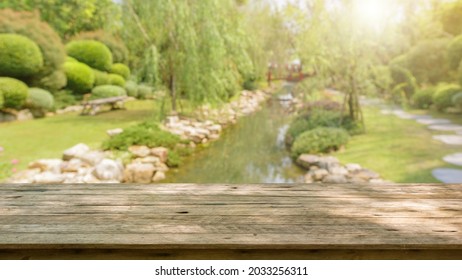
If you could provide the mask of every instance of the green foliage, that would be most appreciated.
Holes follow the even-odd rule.
[[[108,74],[109,82],[112,85],[116,85],[122,87],[124,87],[126,82],[124,78],[121,76],[117,74]]]
[[[93,70],[95,78],[95,86],[105,85],[109,85],[111,84],[109,74],[106,72],[101,71],[94,69]]]
[[[168,167],[175,168],[179,167],[182,163],[182,159],[178,152],[177,152],[174,150],[170,150],[168,154],[167,163]]]
[[[56,32],[48,23],[41,21],[39,15],[36,13],[21,11],[17,12],[9,9],[0,10],[0,33],[12,33],[25,36],[35,42],[39,47],[43,56],[43,67],[40,72],[31,82],[31,84],[41,87],[46,87],[40,83],[42,78],[47,77],[60,69],[65,60],[66,55],[64,47],[60,37]],[[63,85],[58,83],[58,87]]]
[[[458,35],[462,33],[462,16],[461,18],[462,10],[462,1],[456,1],[449,3],[444,3],[439,14],[439,19],[441,22],[445,31],[453,35]]]
[[[157,123],[151,122],[147,122],[134,126],[124,130],[124,132],[109,139],[104,142],[102,146],[106,150],[127,150],[130,146],[135,145],[145,145],[149,147],[157,147],[162,146],[168,148],[172,150],[180,141],[179,137],[168,132],[164,131],[160,129]]]
[[[28,89],[27,85],[20,81],[12,78],[0,77],[0,95],[4,97],[3,107],[8,108],[17,109],[21,109],[24,105],[26,101],[28,94]]]
[[[462,92],[460,92],[453,96],[453,97],[452,101],[454,106],[459,109],[462,110]]]
[[[393,91],[397,93],[401,98],[401,92],[405,93],[405,97],[408,101],[410,99],[417,89],[417,82],[415,78],[409,70],[400,66],[396,65],[390,65],[391,75],[394,83],[393,86],[394,86]]]
[[[43,58],[40,49],[36,43],[24,36],[13,34],[0,34],[0,76],[5,76],[19,78],[29,77],[39,72],[43,66]]]
[[[0,109],[2,109],[4,104],[4,98],[3,93],[0,89]]]
[[[419,83],[428,83],[435,84],[439,82],[446,81],[448,78],[449,66],[446,54],[448,49],[449,41],[448,39],[434,39],[420,42],[420,43],[411,49],[407,56],[407,66],[408,68]],[[462,60],[462,52],[460,57]],[[461,52],[462,50],[462,44],[461,46]]]
[[[153,88],[147,85],[141,84],[142,85],[138,85],[137,90],[137,98],[140,99],[147,99],[151,97],[152,97],[153,93]]]
[[[456,70],[457,70],[459,66],[462,61],[462,35],[453,39],[453,40],[450,44],[448,50],[448,58],[451,69]]]
[[[40,87],[50,91],[55,92],[63,88],[67,85],[67,79],[66,75],[62,69],[59,69],[46,76],[39,78],[35,83],[33,82],[32,84],[36,84],[42,86]]]
[[[112,55],[108,47],[102,43],[97,41],[91,40],[82,40],[80,41],[72,41],[66,45],[66,50],[68,55],[76,59],[81,62],[86,64],[95,69],[102,71],[110,71],[113,61]]]
[[[436,107],[439,111],[443,111],[448,108],[450,108],[453,104],[453,97],[457,94],[461,92],[461,89],[459,85],[453,84],[442,84],[440,85],[439,85],[434,95],[433,96],[433,102]]]
[[[126,92],[124,88],[118,86],[110,85],[102,85],[96,87],[92,89],[91,100],[107,98],[112,97],[122,96],[126,96]]]
[[[320,127],[306,132],[305,132],[298,137],[295,141],[293,146],[291,150],[293,157],[296,158],[302,154],[322,153],[326,153],[337,150],[348,142],[349,138],[349,135],[347,131],[341,128]]]
[[[64,68],[67,78],[68,82],[67,84],[67,88],[72,90],[74,93],[79,95],[87,93],[92,89],[95,81],[95,77],[93,71],[90,67],[85,64],[78,62],[67,62],[64,64]]]
[[[114,63],[127,63],[128,61],[129,53],[127,48],[125,44],[121,39],[114,35],[103,30],[97,30],[93,31],[89,31],[80,33],[72,39],[75,40],[93,40],[101,42],[109,48],[113,56]]]
[[[422,109],[429,109],[433,103],[433,96],[435,92],[435,88],[425,88],[423,89],[419,89],[412,97],[412,104],[415,108]]]
[[[52,94],[48,91],[43,89],[37,88],[30,88],[28,92],[28,96],[27,101],[26,103],[28,108],[41,109],[47,111],[51,110],[54,106],[54,98]]]
[[[127,81],[125,85],[125,88],[127,92],[127,95],[133,97],[137,98],[138,96],[138,86],[135,82],[131,81]]]
[[[78,102],[77,98],[72,93],[72,91],[68,90],[63,90],[59,91],[54,94],[54,98],[55,104],[54,109],[62,109],[71,106],[76,105]]]
[[[248,79],[244,81],[243,85],[243,89],[251,91],[256,90],[258,87],[256,83],[255,79]]]
[[[131,73],[129,67],[121,63],[115,63],[117,64],[113,64],[111,68],[110,73],[117,74],[121,76],[125,79],[127,79],[130,77]]]
[[[80,32],[99,29],[105,27],[114,27],[117,23],[120,17],[120,8],[114,1],[110,0],[19,0],[2,0],[0,3],[0,8],[11,8],[17,10],[26,10],[33,11],[38,10],[42,19],[52,25],[54,29],[58,31],[63,38],[67,38]]]

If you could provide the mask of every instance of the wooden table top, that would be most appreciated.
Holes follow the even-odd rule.
[[[430,249],[462,249],[462,186],[453,185],[186,185],[12,185],[0,185],[0,249],[42,249],[65,248],[91,249],[95,248],[116,249],[130,248],[151,249],[308,249],[312,250],[321,249]]]

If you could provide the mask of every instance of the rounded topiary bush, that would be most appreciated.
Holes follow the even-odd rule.
[[[91,40],[82,40],[80,41],[73,41],[66,45],[66,48],[68,55],[78,60],[79,61],[88,65],[91,67],[101,71],[110,71],[113,62],[112,55],[108,47],[102,43],[97,41]]]
[[[124,87],[126,82],[124,78],[121,76],[117,74],[109,74],[109,84],[118,86],[123,87]]]
[[[35,117],[44,117],[46,113],[54,108],[54,98],[52,94],[48,91],[43,89],[37,88],[30,88],[28,93],[28,97],[26,103],[26,108],[27,106]]]
[[[91,68],[85,64],[78,62],[67,62],[64,64],[64,68],[67,78],[67,88],[71,90],[76,94],[84,94],[90,92],[95,82],[95,76]]]
[[[117,74],[121,76],[125,79],[127,79],[129,78],[131,73],[129,67],[124,64],[118,63],[114,64],[113,63],[110,73]]]
[[[145,99],[150,98],[153,94],[153,90],[150,86],[144,85],[139,85],[137,89],[137,98],[141,99]]]
[[[324,153],[333,151],[337,150],[348,142],[349,138],[349,134],[345,129],[339,128],[333,128],[321,127],[303,133],[296,139],[292,147],[292,155],[295,159],[302,154],[319,153]]]
[[[106,98],[112,97],[125,96],[127,95],[125,89],[121,87],[112,85],[101,85],[103,86],[98,86],[92,89],[91,100]]]
[[[453,98],[454,96],[462,91],[459,85],[453,84],[445,84],[438,86],[438,87],[433,97],[433,102],[438,111],[443,111],[448,108],[452,107],[453,103]]]
[[[11,78],[2,77],[0,80],[0,95],[4,97],[3,107],[8,108],[17,109],[21,109],[24,105],[28,96],[28,86],[24,83],[18,80]]]
[[[98,41],[106,45],[110,50],[113,56],[114,63],[124,63],[128,62],[129,52],[123,41],[119,38],[103,30],[97,30],[93,31],[84,32],[80,33],[73,38],[73,40],[93,40]]]
[[[53,28],[47,23],[41,20],[39,14],[34,12],[19,11],[15,11],[8,9],[0,9],[0,33],[12,33],[25,36],[36,43],[39,47],[43,56],[43,67],[37,77],[37,83],[40,83],[40,79],[60,69],[65,60],[66,53],[61,38]]]
[[[127,95],[133,97],[137,98],[138,96],[138,86],[135,82],[131,81],[127,81],[125,85],[125,88],[127,92]]]
[[[47,76],[43,77],[36,82],[38,83],[32,83],[34,84],[41,85],[41,89],[42,88],[55,92],[63,88],[67,85],[67,78],[65,73],[64,70],[60,69],[54,72],[53,72]]]
[[[433,96],[435,92],[435,88],[428,88],[424,89],[421,89],[416,92],[412,97],[412,104],[415,108],[422,109],[429,109],[433,103]]]
[[[19,78],[29,77],[39,72],[43,67],[43,57],[39,47],[36,43],[24,36],[13,34],[0,34],[0,76],[5,76]]]
[[[111,84],[109,76],[109,74],[105,72],[94,69],[93,70],[95,77],[95,86],[105,85],[109,85]]]

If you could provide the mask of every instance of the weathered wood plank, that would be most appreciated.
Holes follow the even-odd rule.
[[[457,185],[227,185],[181,185],[76,185],[68,186],[0,185],[0,259],[9,254],[26,258],[33,255],[39,258],[44,251],[55,255],[59,251],[78,255],[82,250],[108,256],[120,257],[121,250],[132,250],[133,255],[148,258],[171,253],[172,258],[197,253],[195,259],[203,256],[201,252],[214,252],[218,256],[244,256],[241,250],[248,250],[250,256],[257,256],[264,251],[276,257],[275,251],[287,252],[293,249],[294,255],[309,259],[321,250],[323,254],[340,255],[351,249],[351,256],[373,256],[377,250],[384,250],[388,254],[425,256],[430,251],[453,257],[462,255],[462,187]],[[412,250],[422,250],[419,254]]]

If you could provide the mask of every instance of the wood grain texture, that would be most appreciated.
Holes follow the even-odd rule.
[[[455,185],[230,185],[118,185],[0,185],[0,259],[47,259],[73,258],[80,259],[125,259],[140,259],[176,258],[201,259],[209,257],[216,259],[242,258],[247,259],[273,259],[278,257],[286,259],[330,259],[334,258],[356,259],[383,259],[379,255],[394,259],[462,259],[462,186]]]

